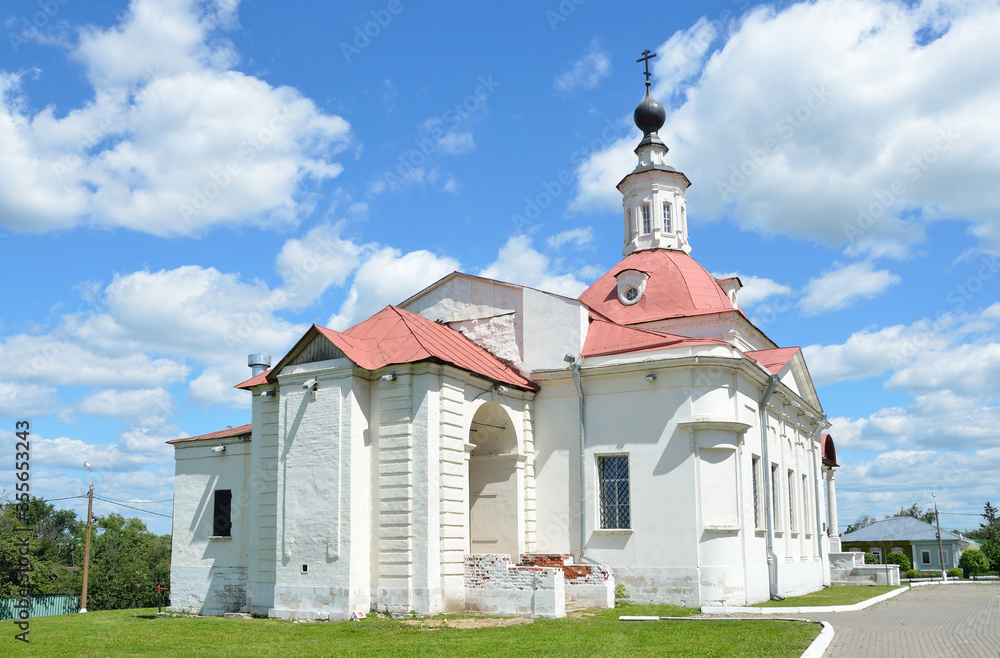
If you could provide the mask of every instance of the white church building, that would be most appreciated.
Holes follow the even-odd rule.
[[[648,93],[633,115],[644,135],[637,147],[638,164],[617,186],[623,197],[624,258],[576,298],[457,272],[341,333],[315,325],[272,367],[267,355],[251,355],[252,378],[237,386],[252,396],[251,424],[173,442],[176,464],[171,575],[171,609],[213,615],[241,611],[280,618],[338,619],[373,610],[433,614],[466,610],[559,617],[569,605],[612,606],[616,584],[632,602],[685,605],[743,605],[815,591],[829,583],[829,552],[838,549],[833,467],[837,464],[828,425],[801,350],[774,344],[739,308],[739,278],[716,279],[691,257],[686,206],[687,177],[666,163],[667,148],[656,134],[665,121],[665,109],[651,97]]]

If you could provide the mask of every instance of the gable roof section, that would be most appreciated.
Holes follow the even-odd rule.
[[[175,439],[167,441],[168,444],[207,440],[215,440],[227,438],[232,438],[251,435],[252,427],[251,423],[236,427],[192,437]]]
[[[932,525],[913,517],[905,517],[892,517],[875,523],[847,534],[841,536],[841,542],[853,542],[857,541],[868,542],[893,541],[937,541],[936,528]],[[943,529],[940,536],[944,540],[957,540],[962,539],[959,535]]]
[[[656,349],[692,345],[730,345],[719,340],[690,338],[667,333],[629,327],[594,318],[590,323],[583,349],[583,356],[588,357],[639,352]]]
[[[276,375],[300,350],[318,336],[330,341],[353,363],[367,370],[374,370],[391,365],[433,360],[444,362],[495,381],[530,390],[538,390],[537,385],[454,329],[393,306],[387,306],[377,314],[343,332],[339,332],[314,324],[284,358],[270,371],[240,384],[236,388],[247,388],[267,382],[276,383]]]
[[[793,356],[801,349],[798,347],[788,347],[786,348],[780,348],[763,350],[749,351],[745,352],[744,354],[759,364],[769,372],[780,377],[784,375],[791,366],[791,361]]]
[[[766,371],[779,377],[783,383],[816,409],[822,412],[823,408],[817,393],[802,352],[799,347],[788,347],[744,352],[744,355],[760,365]]]
[[[598,315],[618,324],[625,325],[639,324],[670,318],[693,316],[724,312],[737,312],[716,279],[686,253],[680,251],[654,249],[637,251],[628,255],[581,294],[579,299]],[[640,270],[649,276],[642,296],[635,304],[625,305],[618,299],[616,274],[628,269]]]

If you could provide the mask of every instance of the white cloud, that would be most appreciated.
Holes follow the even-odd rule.
[[[449,131],[439,138],[437,142],[437,147],[441,152],[452,155],[461,155],[474,151],[476,146],[472,132],[461,132]]]
[[[922,320],[911,325],[856,332],[844,344],[821,347],[814,345],[803,349],[816,383],[821,386],[836,382],[883,376],[883,388],[908,394],[910,400],[904,404],[878,409],[863,419],[835,418],[832,432],[838,444],[854,450],[905,449],[964,450],[1000,447],[1000,435],[995,431],[1000,422],[1000,390],[994,385],[1000,378],[1000,317],[995,316],[995,305],[976,313],[955,315],[944,313],[935,321]]]
[[[250,395],[245,391],[232,388],[237,384],[250,378],[251,373],[244,362],[237,362],[232,360],[205,369],[199,376],[190,382],[188,395],[191,403],[199,405],[225,404],[232,408],[250,410]],[[284,355],[284,351],[272,354],[272,363],[276,363]],[[292,342],[281,349],[286,350],[292,347]]]
[[[148,349],[198,357],[213,362],[223,352],[242,357],[248,344],[253,343],[267,349],[286,344],[304,329],[274,316],[274,310],[283,307],[284,295],[274,293],[261,283],[250,284],[242,282],[238,275],[222,273],[214,268],[183,266],[172,270],[144,271],[116,277],[107,288],[104,300],[108,313],[97,320],[110,320],[111,325],[102,327],[104,340],[129,339]]]
[[[443,186],[443,190],[447,192],[454,193],[458,193],[461,188],[460,184],[456,181],[454,177],[449,177],[445,182]]]
[[[579,249],[592,243],[594,239],[593,227],[588,226],[580,228],[567,230],[547,238],[546,243],[550,249],[556,250],[567,244],[572,244],[574,247]]]
[[[746,308],[752,307],[768,299],[778,296],[789,296],[793,294],[792,287],[774,281],[768,278],[749,275],[743,275],[733,272],[729,273],[713,274],[714,278],[721,279],[733,277],[738,277],[743,285],[738,294],[738,301],[741,307]]]
[[[699,73],[704,63],[705,56],[710,46],[718,35],[718,28],[716,23],[703,17],[687,30],[678,31],[656,50],[657,57],[649,61],[656,81],[658,94],[663,94],[663,100],[680,90],[681,84],[688,81]]]
[[[0,416],[9,418],[16,417],[32,417],[46,415],[52,412],[56,406],[56,389],[49,387],[26,384],[17,384],[10,382],[0,382]]]
[[[654,93],[663,102],[675,98],[660,136],[671,149],[671,163],[695,181],[689,195],[691,211],[706,221],[729,217],[745,229],[784,234],[846,246],[847,254],[903,257],[923,238],[926,223],[951,217],[966,220],[986,246],[1000,247],[1000,215],[991,181],[1000,175],[1000,129],[990,120],[1000,103],[1000,69],[987,64],[1000,56],[1000,8],[993,3],[944,0],[907,6],[876,0],[820,0],[782,8],[759,7],[726,28],[725,41],[694,74],[689,67],[700,65],[700,48],[712,34],[692,28],[688,41],[696,46],[671,69],[671,57],[657,63]],[[610,183],[634,157],[635,136],[594,155],[578,168],[579,191],[570,208],[582,212],[603,212],[618,208],[621,198]],[[685,53],[684,39],[676,34],[656,50]],[[943,34],[936,41],[920,41],[921,30],[932,23]],[[681,96],[673,93],[683,80],[690,80]]]
[[[552,263],[547,256],[533,249],[530,238],[524,235],[515,235],[500,249],[497,260],[480,272],[480,276],[501,280],[575,298],[588,286],[571,274],[556,274]]]
[[[578,88],[587,90],[595,88],[600,82],[610,74],[611,68],[611,61],[606,52],[602,51],[599,41],[595,40],[590,44],[590,49],[584,57],[573,64],[570,70],[558,76],[555,81],[556,90],[569,93]]]
[[[359,264],[360,247],[349,241],[341,239],[339,235],[340,225],[334,226],[324,224],[311,229],[302,239],[291,239],[286,241],[276,259],[276,270],[284,280],[282,291],[288,296],[282,305],[291,308],[301,308],[310,304],[320,297],[324,291],[332,285],[341,286],[350,274]]]
[[[13,365],[4,378],[54,385],[135,386],[158,386],[182,380],[188,372],[183,363],[163,358],[155,359],[146,355],[128,352],[110,353],[94,350],[79,343],[79,335],[74,329],[64,326],[49,334],[40,336],[20,335],[11,336],[0,345],[0,360]]]
[[[170,417],[174,406],[173,398],[170,393],[162,388],[158,387],[153,389],[125,390],[105,390],[86,395],[73,406],[77,412],[111,418],[125,419],[142,427],[161,425]]]
[[[902,506],[907,507],[915,502],[924,509],[933,505],[932,493],[936,493],[943,528],[964,530],[978,527],[980,518],[966,515],[980,512],[985,501],[996,497],[996,474],[1000,469],[1000,448],[988,448],[979,450],[947,451],[900,449],[884,452],[867,461],[845,461],[836,476],[839,518],[842,527],[864,514],[880,517],[895,513]]]
[[[807,285],[799,305],[805,315],[816,315],[824,312],[843,309],[860,299],[870,299],[901,281],[900,277],[886,270],[875,270],[870,262],[865,261],[843,266],[837,266],[819,277],[811,279]]]
[[[168,426],[152,430],[130,429],[121,433],[117,442],[95,445],[82,440],[64,436],[53,438],[46,438],[35,434],[31,434],[31,445],[32,467],[46,472],[55,469],[80,469],[84,462],[88,461],[93,465],[95,472],[123,472],[138,471],[149,466],[151,462],[168,463],[172,449],[164,443],[168,440],[185,436],[177,428]],[[0,430],[0,435],[7,432]]]
[[[262,80],[228,69],[235,57],[230,46],[219,37],[220,12],[185,0],[162,2],[134,0],[121,24],[106,30],[84,29],[74,55],[84,66],[95,95],[90,102],[59,117],[52,106],[30,114],[17,74],[0,73],[0,140],[7,144],[6,156],[0,166],[0,224],[14,231],[41,232],[80,224],[107,227],[118,226],[162,236],[199,234],[218,225],[291,225],[312,208],[305,184],[335,177],[343,168],[329,159],[349,144],[349,126],[342,118],[325,114],[291,87],[274,88]]]
[[[399,304],[410,296],[449,273],[459,269],[458,262],[448,257],[442,257],[424,250],[415,251],[404,254],[399,250],[391,247],[381,247],[366,257],[356,272],[347,298],[337,313],[329,318],[326,325],[332,329],[343,330],[365,319],[390,304]]]

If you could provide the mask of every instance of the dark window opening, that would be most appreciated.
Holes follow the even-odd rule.
[[[603,456],[598,458],[598,466],[600,489],[600,512],[601,528],[608,529],[630,529],[630,500],[628,455],[617,456]]]
[[[231,514],[232,493],[231,490],[216,490],[214,500],[213,536],[223,536],[227,537],[231,536],[232,525]]]

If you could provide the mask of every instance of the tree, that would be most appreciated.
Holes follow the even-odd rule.
[[[901,506],[898,512],[885,518],[908,517],[912,517],[933,525],[936,521],[934,510],[932,506],[922,511],[917,503],[914,503],[908,508]]]
[[[991,571],[996,571],[1000,572],[1000,543],[988,541],[984,541],[982,544],[982,551],[989,561]]]
[[[963,552],[959,561],[959,566],[974,578],[979,575],[988,571],[990,567],[989,561],[982,551],[975,550],[968,550]]]
[[[90,581],[88,588],[88,608],[100,610],[146,607],[157,605],[157,586],[169,584],[170,535],[158,536],[149,532],[143,522],[137,518],[126,519],[117,513],[98,518],[96,526],[97,532],[92,541]]]
[[[980,525],[990,526],[995,525],[1000,518],[997,514],[1000,514],[996,507],[992,506],[990,502],[987,501],[984,508],[984,512],[982,515],[987,522],[986,524],[982,524]]]
[[[909,571],[912,567],[910,559],[904,553],[898,552],[890,552],[886,558],[886,563],[899,565],[901,572]]]
[[[19,593],[20,570],[19,563],[21,556],[19,543],[27,538],[30,557],[30,581],[29,591],[32,596],[51,594],[79,594],[81,587],[82,574],[74,565],[74,556],[78,549],[82,550],[83,523],[77,520],[73,510],[58,510],[43,499],[32,497],[25,503],[18,503],[0,496],[0,597],[9,597]]]
[[[852,524],[848,525],[844,533],[845,535],[865,527],[871,525],[877,521],[874,517],[867,515],[862,515]]]
[[[31,498],[25,503],[16,503],[0,491],[0,599],[20,595],[20,563],[22,547],[18,543],[27,538],[30,557],[30,595],[61,594],[80,594],[82,589],[83,539],[85,525],[72,510],[58,510],[42,498]],[[88,608],[96,610],[157,605],[156,586],[169,584],[170,535],[158,536],[149,532],[141,521],[113,514],[97,520],[91,548],[91,569],[88,590]]]

